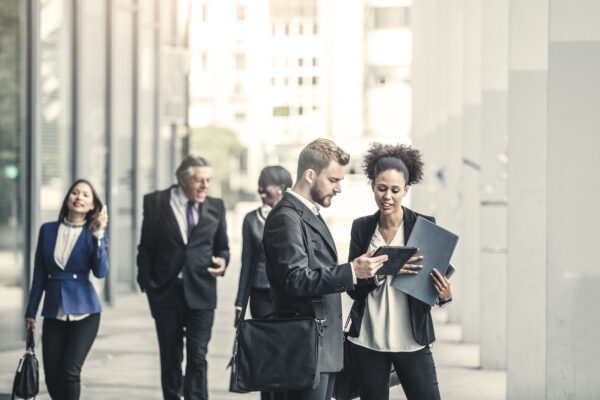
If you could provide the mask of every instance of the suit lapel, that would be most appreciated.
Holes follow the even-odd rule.
[[[160,203],[162,212],[165,217],[166,223],[166,227],[171,233],[171,234],[175,235],[182,244],[184,243],[181,234],[177,221],[170,204],[170,199],[172,186],[168,189],[160,193]]]
[[[414,225],[416,221],[416,215],[409,209],[405,207],[403,207],[403,211],[404,239],[405,243],[407,243],[410,235],[413,229]]]
[[[325,242],[337,259],[337,250],[332,236],[326,224],[325,224],[309,209],[299,200],[293,195],[287,193],[283,195],[300,214],[303,221],[319,234]]]

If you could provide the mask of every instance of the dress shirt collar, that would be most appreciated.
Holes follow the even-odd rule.
[[[295,192],[290,188],[289,187],[286,191],[296,197],[298,199],[316,215],[319,215],[320,208],[317,204],[310,201],[299,194]]]
[[[187,209],[187,204],[188,206],[189,199],[181,187],[182,186],[177,186],[173,189],[172,194],[173,198],[178,206],[185,210]],[[197,211],[200,204],[195,202],[194,201],[193,206]]]

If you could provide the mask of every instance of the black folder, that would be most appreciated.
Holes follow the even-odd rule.
[[[406,245],[408,247],[416,247],[420,249],[414,256],[423,256],[424,258],[415,264],[422,265],[423,268],[415,275],[411,274],[396,275],[390,284],[395,288],[432,306],[436,303],[437,293],[433,287],[431,273],[434,267],[445,277],[450,260],[458,240],[458,236],[451,232],[435,224],[424,218],[419,216],[414,226]]]

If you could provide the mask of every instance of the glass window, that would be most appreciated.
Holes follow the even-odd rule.
[[[312,64],[313,66],[317,66],[318,65],[318,61],[316,57],[313,57],[312,60]]]
[[[133,234],[133,152],[132,119],[133,111],[132,107],[133,83],[133,41],[132,16],[131,11],[126,2],[121,1],[117,3],[115,22],[115,36],[120,40],[115,40],[115,59],[119,61],[114,63],[113,110],[113,127],[115,139],[115,151],[113,165],[117,179],[115,183],[116,194],[112,212],[113,235],[119,239],[111,241],[111,252],[118,264],[111,265],[114,274],[116,268],[117,281],[129,287],[133,274],[134,250],[135,246]],[[119,3],[124,5],[119,7]]]
[[[298,58],[297,62],[299,67],[303,66],[303,60],[302,58]]]
[[[65,0],[47,0],[40,3],[40,30],[39,77],[40,137],[41,175],[40,200],[41,222],[56,220],[64,196],[72,181],[71,169],[72,165],[71,98],[71,81],[72,77],[71,60],[71,43],[72,34],[70,28],[70,10],[66,6]]]
[[[246,54],[244,53],[237,53],[234,55],[235,61],[235,69],[238,70],[245,70],[246,68]]]
[[[243,5],[237,5],[236,8],[236,20],[240,21],[244,21],[245,19],[245,6]]]
[[[375,29],[405,29],[409,27],[409,7],[377,7],[373,9],[373,23]]]
[[[302,86],[303,84],[303,77],[298,77],[297,83],[298,81],[298,86]]]
[[[79,158],[79,170],[75,171],[77,176],[87,179],[92,183],[102,199],[106,199],[105,187],[106,183],[106,165],[107,147],[105,119],[106,115],[106,7],[105,1],[97,1],[89,2],[85,1],[81,3],[81,15],[79,53],[80,68],[78,105],[79,119],[79,129],[78,136],[80,157]]]
[[[318,85],[318,77],[314,76],[312,78],[312,85],[314,86]]]
[[[21,63],[21,28],[24,22],[20,13],[21,1],[3,2],[0,8],[0,86],[0,146],[0,216],[0,298],[2,302],[0,309],[0,340],[4,345],[20,342],[23,326],[22,303],[24,288],[29,286],[23,279],[24,274],[23,263],[23,225],[21,203],[22,194],[20,188],[25,175],[22,169],[23,163],[20,157],[21,151],[21,115],[20,100],[23,89],[20,84],[24,67]]]
[[[155,133],[154,129],[155,123],[155,87],[156,83],[155,50],[154,0],[138,0],[140,21],[139,40],[138,91],[138,149],[139,169],[138,174],[140,195],[153,191],[156,187],[155,178]],[[138,199],[139,203],[141,207],[141,199]],[[138,213],[141,217],[141,208]],[[140,230],[136,228],[136,232]]]

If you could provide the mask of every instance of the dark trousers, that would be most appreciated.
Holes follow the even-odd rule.
[[[46,385],[51,398],[57,400],[75,400],[80,398],[80,376],[82,367],[86,357],[97,335],[100,319],[100,313],[89,316],[79,321],[66,321],[50,318],[44,318],[42,336],[42,346],[44,369]]]
[[[357,381],[360,391],[360,400],[389,400],[389,379],[392,363],[408,400],[439,400],[440,396],[435,365],[431,351],[428,346],[415,352],[380,352],[352,344],[352,361],[356,360],[355,368]]]
[[[194,310],[189,308],[184,297],[182,285],[175,285],[169,292],[166,297],[159,302],[149,299],[150,307],[155,323],[160,350],[161,370],[161,380],[164,400],[179,400],[181,384],[183,379],[184,396],[185,400],[203,400],[208,399],[207,364],[206,358],[214,317],[214,310]],[[184,332],[186,339],[186,363],[185,380],[182,375],[183,345]]]
[[[273,311],[272,302],[269,289],[264,289],[252,288],[250,298],[250,310],[253,318],[261,318],[265,317]],[[286,400],[283,392],[261,392],[261,400]]]
[[[290,391],[285,393],[284,400],[330,400],[333,392],[335,380],[335,373],[320,373],[320,380],[319,385],[315,389],[303,391]]]

